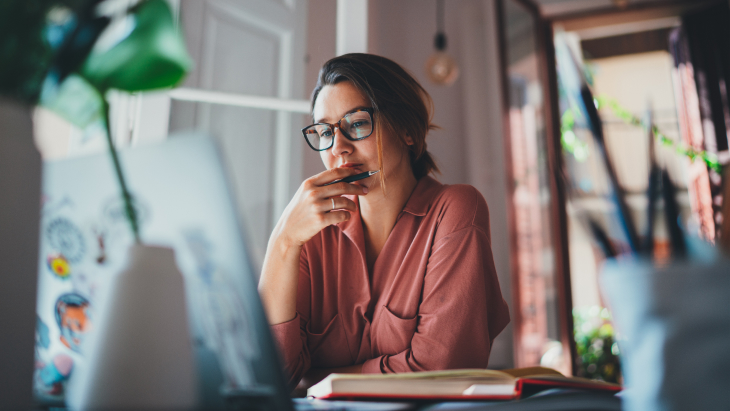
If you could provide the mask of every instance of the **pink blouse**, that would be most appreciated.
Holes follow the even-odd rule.
[[[483,196],[470,185],[444,185],[427,176],[419,180],[369,274],[365,256],[364,235],[359,213],[353,213],[351,220],[324,229],[305,244],[301,254],[296,317],[290,321],[272,326],[272,332],[279,346],[290,384],[295,385],[309,368],[326,368],[363,364],[362,373],[385,373],[462,368],[486,368],[493,340],[509,322],[508,308],[502,296],[492,257],[488,208]]]

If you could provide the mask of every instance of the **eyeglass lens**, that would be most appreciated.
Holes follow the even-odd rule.
[[[371,116],[367,111],[359,111],[345,115],[339,122],[340,129],[344,136],[351,140],[355,140],[362,139],[369,136],[372,132],[373,128]],[[305,135],[310,145],[314,148],[321,150],[325,150],[332,146],[335,132],[333,127],[328,124],[316,124],[305,129]]]

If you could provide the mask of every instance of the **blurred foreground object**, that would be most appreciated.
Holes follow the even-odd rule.
[[[174,250],[170,248],[139,245],[133,245],[128,250],[127,267],[113,279],[98,322],[102,328],[98,333],[92,333],[85,370],[78,371],[69,388],[68,406],[75,410],[130,409],[194,409],[197,399],[196,382],[190,331],[188,321],[183,277],[176,264]]]
[[[176,265],[173,250],[142,244],[138,210],[127,184],[111,133],[107,93],[111,88],[132,93],[176,86],[190,70],[191,62],[180,34],[175,30],[173,17],[168,4],[163,0],[145,0],[113,18],[108,31],[104,32],[79,70],[67,80],[44,89],[44,103],[77,124],[100,119],[104,124],[109,151],[124,207],[124,213],[135,239],[135,244],[129,248],[127,268],[115,277],[106,297],[102,299],[99,321],[90,336],[87,368],[78,370],[70,380],[68,402],[73,409],[192,409],[197,401],[191,337],[185,301],[184,281]],[[71,80],[73,87],[65,85]]]
[[[726,371],[730,366],[730,299],[730,261],[715,256],[714,250],[708,245],[688,240],[688,259],[677,261],[663,268],[657,268],[645,260],[629,259],[607,262],[601,276],[602,289],[609,302],[620,338],[618,340],[622,357],[622,367],[626,390],[623,397],[625,409],[629,411],[688,410],[702,410],[723,409],[727,407],[727,389],[730,385],[730,376]]]
[[[108,23],[108,19],[93,15],[93,10],[100,0],[6,0],[0,3],[0,94],[27,104],[34,104],[38,102],[45,82],[49,77],[53,77],[60,82],[83,61],[100,33]]]
[[[4,199],[0,204],[0,260],[4,268],[0,277],[0,306],[7,315],[0,320],[4,333],[0,340],[0,371],[0,409],[31,409],[37,277],[41,179],[41,158],[34,146],[29,105],[40,102],[77,125],[83,126],[95,121],[103,121],[107,129],[109,147],[125,206],[126,215],[139,242],[137,219],[109,131],[109,106],[104,95],[111,88],[134,92],[175,86],[185,75],[191,64],[180,35],[175,30],[171,12],[165,0],[144,0],[114,16],[128,23],[129,30],[116,31],[106,30],[113,18],[100,14],[98,7],[102,0],[5,0],[0,5],[0,95],[10,97],[20,104],[0,100],[0,187]],[[176,356],[177,368],[171,368],[139,357],[132,378],[151,374],[155,367],[166,370],[170,382],[192,379],[192,354],[189,332],[186,327],[183,333],[176,333],[176,342],[188,348]],[[186,310],[175,312],[175,320],[169,318],[143,335],[137,330],[136,335],[142,342],[157,338],[163,328],[170,334],[170,324],[187,324]],[[164,399],[162,405],[169,408],[193,406],[194,391],[188,387],[177,386],[190,395],[165,396],[161,393],[154,400]],[[184,304],[185,295],[180,287],[165,288],[178,291],[165,297],[165,304]],[[154,281],[157,273],[142,270],[150,281]],[[113,408],[126,408],[120,403],[102,403]],[[141,404],[142,408],[159,405],[153,401]],[[119,312],[123,319],[135,318],[124,312]],[[140,286],[138,291],[147,291],[152,287]],[[103,323],[96,331],[103,336]],[[125,346],[123,354],[130,354],[129,348]],[[71,370],[62,366],[65,376]],[[105,34],[106,41],[96,41]]]
[[[31,409],[36,319],[36,291],[38,264],[38,247],[41,182],[41,158],[34,145],[30,107],[0,98],[0,192],[2,196],[0,203],[0,287],[0,328],[3,332],[0,336],[0,409]]]
[[[139,222],[132,204],[132,197],[126,185],[124,173],[118,160],[111,133],[109,114],[109,105],[105,98],[107,92],[111,89],[133,92],[146,91],[176,86],[185,76],[193,65],[181,36],[174,28],[174,21],[168,4],[163,0],[143,0],[128,10],[128,15],[117,16],[112,22],[108,31],[103,33],[78,72],[70,72],[68,78],[62,77],[56,83],[52,73],[43,90],[41,101],[43,105],[80,127],[86,127],[94,121],[102,121],[105,128],[110,155],[112,159],[125,207],[125,214],[137,243],[141,243]],[[90,19],[89,24],[93,26],[95,19]]]
[[[4,314],[0,320],[0,327],[3,331],[0,341],[0,409],[31,409],[36,319],[35,314],[38,254],[41,178],[41,158],[34,145],[30,105],[38,100],[42,83],[52,63],[53,52],[43,33],[48,13],[61,2],[46,0],[5,1],[0,2],[0,180],[0,188],[3,198],[0,202],[0,295],[0,309]]]
[[[40,0],[27,0],[17,1],[5,0],[0,3],[0,94],[25,103],[34,103],[39,96],[42,83],[50,66],[53,53],[48,43],[43,37],[43,30],[46,24],[46,17],[48,13],[58,1]]]

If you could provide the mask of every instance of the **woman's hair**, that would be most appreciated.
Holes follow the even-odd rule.
[[[326,62],[320,70],[317,83],[311,97],[312,111],[318,95],[324,86],[337,84],[348,80],[367,97],[373,107],[378,153],[379,167],[382,171],[382,142],[378,130],[389,130],[390,134],[397,137],[399,142],[408,148],[411,167],[417,180],[433,172],[440,172],[428,151],[425,139],[428,131],[438,127],[431,123],[433,103],[428,93],[408,72],[395,62],[383,57],[370,54],[353,53],[336,57]],[[413,145],[407,145],[407,135],[411,140]]]

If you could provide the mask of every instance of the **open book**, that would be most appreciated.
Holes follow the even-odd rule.
[[[498,400],[508,400],[527,397],[535,393],[552,388],[563,388],[600,391],[612,394],[621,390],[621,385],[575,377],[566,377],[552,369],[540,367],[526,368],[500,371],[481,369],[469,369],[391,374],[332,374],[308,390],[307,395],[323,399],[351,399],[362,398],[448,400],[460,399],[467,400],[487,399]]]

